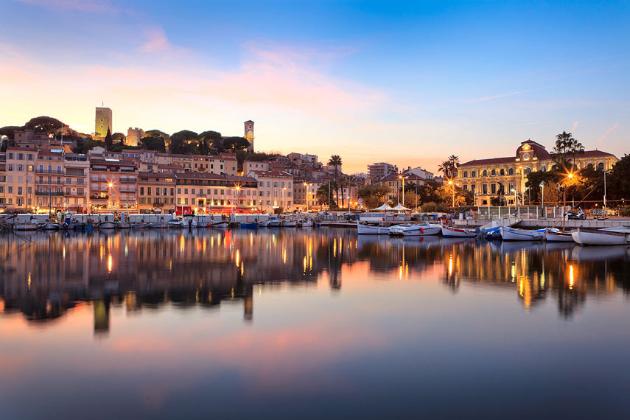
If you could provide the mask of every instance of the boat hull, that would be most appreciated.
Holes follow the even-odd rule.
[[[360,235],[388,235],[390,231],[389,232],[389,227],[377,225],[372,225],[357,223],[357,233]]]
[[[523,229],[517,229],[506,227],[501,227],[501,236],[504,241],[541,241],[544,237],[544,231],[527,230]]]
[[[577,231],[572,233],[573,240],[580,245],[585,246],[595,246],[618,245],[623,245],[628,244],[629,238],[628,234],[609,232],[602,231],[596,232]]]
[[[411,225],[409,226],[394,226],[389,228],[389,234],[393,236],[427,236],[438,235],[441,231],[441,227],[437,226],[421,225],[417,225],[415,226]]]
[[[465,229],[461,229],[445,227],[442,227],[441,230],[442,236],[449,238],[474,238],[478,236],[478,232]]]
[[[574,242],[573,238],[571,233],[550,232],[549,231],[545,232],[545,240],[548,242]]]

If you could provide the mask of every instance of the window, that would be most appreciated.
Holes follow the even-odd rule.
[[[482,192],[483,194],[487,194],[488,191],[487,184],[483,184],[482,187]]]
[[[487,170],[484,169],[482,173],[482,175],[483,177],[487,177]]]
[[[468,177],[468,172],[466,171],[463,172],[463,177],[466,178]]]
[[[502,169],[500,169],[500,175],[503,176],[505,175],[505,171],[502,167]]]
[[[491,184],[491,192],[492,194],[496,194],[497,189],[496,188],[496,184],[492,183],[494,184]]]
[[[508,171],[508,175],[514,175],[514,170],[513,168],[509,168]]]
[[[497,170],[493,169],[491,171],[491,176],[496,176],[496,171]]]

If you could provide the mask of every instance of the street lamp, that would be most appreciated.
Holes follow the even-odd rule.
[[[544,212],[544,182],[541,182],[539,185],[541,189],[541,206]]]
[[[400,175],[399,178],[402,182],[402,205],[404,208],[405,204],[405,179],[403,175]]]
[[[517,206],[517,202],[518,198],[516,189],[514,188],[512,188],[511,191],[514,195],[514,203],[515,207]]]
[[[451,178],[448,182],[452,189],[452,204],[453,210],[455,207],[455,184],[453,180]]]
[[[308,190],[308,186],[307,182],[305,182],[303,183],[305,190],[305,194],[306,208],[306,212],[308,212],[309,208],[309,201]]]

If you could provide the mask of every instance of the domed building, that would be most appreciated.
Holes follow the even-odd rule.
[[[555,163],[554,154],[549,152],[544,146],[528,138],[519,145],[514,156],[473,160],[460,165],[458,169],[458,183],[464,190],[473,192],[476,206],[490,205],[493,197],[503,195],[507,201],[508,205],[514,205],[514,197],[513,190],[517,191],[517,195],[521,196],[526,190],[527,175],[534,171],[546,171],[551,169]],[[618,159],[612,153],[596,150],[589,150],[575,154],[575,162],[578,169],[582,169],[590,165],[600,170],[610,170]],[[571,155],[570,160],[574,159]]]

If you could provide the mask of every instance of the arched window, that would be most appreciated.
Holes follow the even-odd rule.
[[[604,169],[604,162],[600,162],[597,164],[597,168],[599,171],[603,171]]]
[[[496,176],[496,169],[492,169],[491,172],[491,176]]]
[[[487,170],[484,169],[482,173],[482,176],[486,177],[487,175]]]
[[[513,168],[509,168],[508,170],[508,174],[510,175],[514,175],[514,170]]]
[[[505,175],[505,171],[502,167],[500,170],[500,175],[503,176]]]
[[[472,171],[471,173],[471,177],[474,178],[476,177],[476,171]]]
[[[466,178],[468,177],[468,172],[466,171],[463,172],[463,177]]]
[[[547,167],[543,165],[540,170],[543,172],[546,172],[547,171]]]
[[[524,171],[525,175],[527,175],[531,173],[531,170],[528,166]]]

